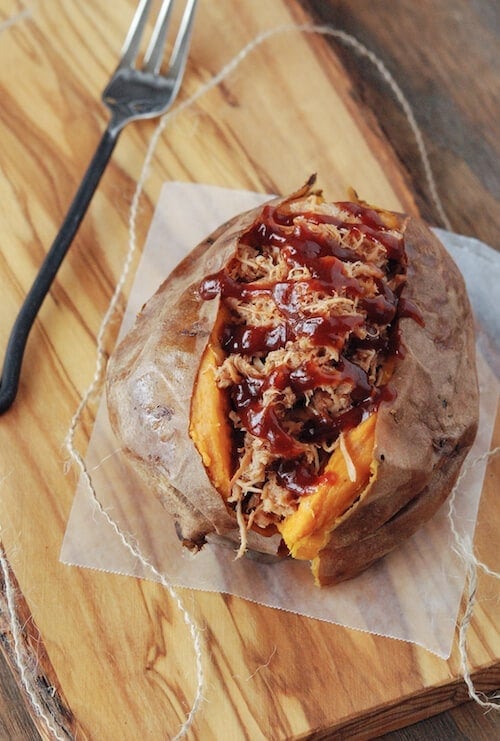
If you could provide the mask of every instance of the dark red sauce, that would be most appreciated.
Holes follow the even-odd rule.
[[[399,318],[407,317],[412,319],[417,322],[421,326],[426,326],[421,312],[414,302],[410,300],[400,296],[398,303],[397,312],[398,319]]]
[[[328,481],[330,485],[334,485],[338,478],[334,472],[323,473],[319,476],[315,473],[306,465],[287,459],[281,459],[276,466],[276,473],[278,483],[295,494],[300,496],[306,493],[312,493],[321,481]]]
[[[312,359],[292,370],[285,365],[276,368],[266,378],[248,376],[231,387],[231,402],[245,429],[252,434],[267,441],[270,450],[279,457],[275,467],[278,482],[294,493],[301,494],[313,489],[319,477],[299,460],[307,443],[331,443],[343,431],[355,427],[381,403],[395,398],[390,385],[376,387],[370,382],[365,371],[350,359],[359,349],[376,350],[382,363],[390,356],[400,357],[404,354],[399,331],[399,318],[408,317],[423,325],[422,315],[414,303],[400,296],[404,278],[394,292],[387,283],[390,277],[407,272],[403,236],[390,230],[378,211],[356,203],[340,203],[340,209],[348,214],[347,218],[310,212],[299,214],[289,212],[285,206],[265,205],[259,217],[241,238],[242,242],[258,250],[278,246],[290,268],[306,265],[312,278],[271,282],[244,282],[233,279],[224,269],[202,281],[199,291],[202,298],[208,300],[220,295],[222,301],[233,297],[248,303],[262,297],[274,304],[281,321],[275,326],[253,326],[229,322],[222,328],[220,342],[226,352],[252,356],[261,356],[286,346],[288,342],[305,337],[311,346],[336,348],[340,356],[337,364],[325,367]],[[350,406],[334,416],[304,407],[300,433],[293,436],[287,429],[280,412],[279,401],[264,406],[263,395],[271,388],[283,391],[289,387],[297,398],[299,408],[308,391],[321,387],[348,388]],[[322,224],[333,224],[343,233],[350,230],[352,236],[383,245],[386,255],[386,277],[375,279],[378,293],[375,297],[366,295],[362,282],[346,274],[345,264],[360,260],[360,255],[337,236],[317,229]],[[339,296],[357,300],[358,314],[330,315],[304,313],[303,296],[309,292],[317,292],[325,296]]]

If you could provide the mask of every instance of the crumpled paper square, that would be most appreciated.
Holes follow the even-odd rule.
[[[358,578],[323,590],[314,586],[308,564],[290,560],[265,564],[249,557],[236,561],[234,548],[210,544],[195,556],[182,547],[176,535],[172,520],[152,492],[146,491],[126,461],[109,426],[105,400],[101,401],[85,461],[100,503],[121,531],[131,535],[143,555],[173,586],[232,594],[258,603],[353,628],[415,643],[444,658],[449,657],[465,578],[465,565],[455,552],[448,503],[408,541]],[[160,283],[184,255],[224,221],[269,199],[268,195],[183,183],[168,183],[163,186],[121,328],[121,336],[128,331],[142,305],[157,289]],[[498,383],[492,368],[498,373],[500,338],[500,317],[493,298],[500,279],[500,255],[476,240],[435,230],[464,274],[477,320],[481,410],[479,433],[468,462],[489,450],[498,395]],[[100,513],[83,477],[77,488],[60,555],[64,563],[144,578],[153,578],[151,571],[132,555]],[[471,466],[456,493],[452,520],[460,536],[473,537],[486,463]]]

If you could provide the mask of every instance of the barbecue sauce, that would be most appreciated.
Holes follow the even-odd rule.
[[[232,297],[248,303],[260,297],[275,304],[281,320],[274,326],[256,326],[227,322],[222,329],[220,344],[226,352],[261,357],[303,337],[314,347],[335,347],[340,358],[334,367],[325,367],[310,359],[294,370],[283,364],[264,378],[248,376],[233,385],[230,392],[232,404],[246,430],[267,442],[270,449],[278,458],[274,468],[278,482],[298,496],[311,491],[319,482],[318,474],[302,463],[300,457],[309,443],[330,444],[344,431],[355,427],[383,401],[393,400],[395,394],[389,385],[378,387],[371,384],[365,371],[349,359],[358,349],[375,349],[382,360],[404,354],[398,324],[401,317],[409,317],[423,325],[419,310],[412,302],[400,296],[406,270],[406,259],[403,236],[387,226],[381,214],[375,210],[358,203],[340,203],[339,207],[348,217],[311,212],[289,213],[285,204],[265,206],[257,219],[241,238],[243,243],[260,250],[268,246],[278,246],[290,268],[306,266],[312,277],[298,280],[241,282],[234,279],[224,269],[202,280],[199,290],[202,299],[209,300],[219,295],[223,301]],[[349,389],[350,406],[334,416],[315,412],[307,416],[298,435],[292,435],[280,417],[278,403],[263,404],[264,393],[270,389],[283,390],[289,387],[300,401],[306,392],[321,387],[337,387],[342,384]],[[350,231],[353,238],[380,244],[385,248],[387,263],[386,275],[375,280],[378,291],[376,296],[366,296],[362,282],[346,273],[345,264],[360,261],[360,255],[336,235],[321,229],[322,224],[333,224],[342,232]],[[356,299],[359,313],[334,315],[305,315],[301,307],[302,297],[309,292]],[[400,276],[397,290],[390,289],[386,281],[395,275]],[[386,327],[382,333],[377,328],[377,324]]]

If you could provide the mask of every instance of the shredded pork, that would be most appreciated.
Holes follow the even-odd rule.
[[[288,474],[291,465],[306,471],[310,481],[320,474],[332,451],[340,445],[351,481],[356,479],[355,466],[346,448],[338,418],[359,406],[352,381],[337,371],[346,367],[360,374],[373,389],[379,381],[392,320],[374,320],[367,307],[387,291],[397,291],[404,279],[403,271],[391,264],[383,240],[359,227],[362,221],[356,214],[340,205],[325,203],[319,194],[312,195],[285,203],[286,224],[279,230],[279,240],[270,236],[261,225],[253,234],[263,234],[262,242],[242,237],[236,255],[226,269],[227,275],[239,284],[252,286],[251,301],[245,293],[222,298],[231,316],[227,323],[232,327],[261,328],[279,333],[292,318],[300,330],[276,348],[230,351],[217,371],[216,382],[234,400],[248,382],[261,389],[258,410],[263,415],[271,411],[282,432],[297,442],[290,457],[273,447],[273,438],[260,433],[257,423],[252,427],[242,419],[242,404],[233,403],[231,418],[237,441],[237,465],[231,484],[230,502],[235,508],[240,528],[255,526],[264,529],[295,512],[302,493],[307,492],[307,482],[300,487]],[[341,261],[343,285],[324,291],[311,265],[320,264],[293,258],[297,234],[305,229],[313,252],[315,243],[324,244],[329,240],[348,256]],[[333,342],[318,342],[313,332],[322,317],[340,318],[346,327]],[[320,382],[301,386],[301,373],[313,366]],[[273,372],[294,380],[288,384],[266,385]],[[268,287],[286,286],[288,304]],[[381,234],[400,239],[399,232],[384,226]]]

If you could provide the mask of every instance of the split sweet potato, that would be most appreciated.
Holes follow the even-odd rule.
[[[376,209],[355,201],[329,206],[309,183],[301,191],[235,218],[202,243],[178,266],[143,309],[133,329],[112,356],[108,373],[108,401],[112,425],[149,489],[156,492],[176,520],[179,535],[188,547],[199,548],[212,533],[242,541],[250,549],[310,560],[317,584],[328,585],[355,576],[404,540],[433,515],[450,492],[475,435],[479,415],[473,326],[470,307],[461,274],[435,236],[421,220]]]

